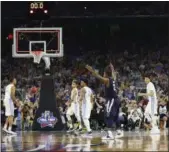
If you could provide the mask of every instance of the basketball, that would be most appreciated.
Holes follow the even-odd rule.
[[[32,87],[31,89],[31,93],[35,94],[36,92],[37,94],[38,89],[36,87]]]

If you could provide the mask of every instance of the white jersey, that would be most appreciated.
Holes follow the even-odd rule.
[[[82,90],[78,89],[78,102],[80,99],[81,91]]]
[[[67,115],[72,116],[74,114],[76,118],[78,121],[79,123],[81,121],[80,112],[80,108],[78,100],[79,102],[79,93],[77,88],[74,88],[71,92],[71,98],[72,102],[70,106],[71,107],[68,107],[66,114]],[[73,98],[73,94],[76,93],[76,94]]]
[[[159,106],[159,114],[167,114],[167,110],[166,106]]]
[[[79,89],[75,88],[71,91],[71,100],[74,102],[78,102],[78,90]],[[76,94],[73,99],[73,94],[76,93]]]
[[[85,104],[86,103],[91,103],[91,99],[92,91],[89,87],[84,87],[85,91],[85,95],[83,99],[83,103]]]
[[[153,92],[154,95],[152,96],[148,96],[148,100],[149,100],[147,107],[148,106],[150,111],[151,111],[152,114],[157,114],[157,108],[158,104],[156,92],[154,85],[152,82],[149,82],[147,85],[147,92],[149,95],[150,91],[154,91]]]
[[[11,97],[11,88],[15,85],[11,84],[8,84],[10,85],[6,86],[5,91],[4,106],[5,104],[5,115],[8,116],[14,116],[14,104]]]
[[[84,87],[85,91],[85,94],[82,100],[82,112],[81,110],[82,114],[82,118],[85,119],[89,119],[91,114],[92,106],[91,100],[92,90],[88,87]]]
[[[12,101],[11,94],[11,88],[15,85],[12,84],[10,84],[6,86],[5,91],[5,96],[4,101]]]

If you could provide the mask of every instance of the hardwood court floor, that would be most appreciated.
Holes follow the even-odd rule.
[[[17,151],[15,152],[22,151],[24,152],[29,151],[53,151],[51,152],[58,151],[62,152],[69,151],[123,151],[168,151],[168,130],[164,130],[166,131],[161,131],[161,133],[156,135],[151,135],[147,132],[141,131],[137,133],[138,132],[125,132],[124,137],[120,139],[117,140],[101,141],[101,135],[105,134],[98,131],[93,132],[93,138],[91,139],[78,136],[70,135],[66,135],[66,133],[60,132],[35,132],[31,131],[23,132],[17,132],[17,136],[11,136],[2,134],[1,137],[1,151]]]

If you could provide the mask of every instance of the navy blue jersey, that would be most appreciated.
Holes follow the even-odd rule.
[[[109,87],[105,86],[105,95],[106,99],[118,98],[117,97],[117,93],[115,81],[111,78],[109,78],[109,86],[107,86]]]

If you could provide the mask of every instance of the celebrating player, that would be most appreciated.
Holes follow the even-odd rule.
[[[158,123],[157,125],[158,118],[157,113],[158,103],[157,99],[156,90],[153,83],[152,83],[150,79],[151,75],[145,75],[144,79],[146,84],[147,84],[146,93],[138,93],[138,96],[145,96],[147,97],[149,101],[145,109],[145,115],[150,115],[152,120],[152,126],[151,133],[158,133],[161,131],[158,128]]]
[[[91,136],[92,132],[90,126],[89,118],[90,118],[92,107],[92,90],[88,87],[88,83],[87,79],[82,79],[81,82],[81,88],[82,86],[81,90],[80,101],[81,107],[82,117],[83,121],[88,133],[87,132],[87,137],[88,135]]]
[[[15,78],[11,78],[10,80],[10,84],[6,86],[5,93],[4,103],[5,107],[5,115],[7,116],[5,124],[3,128],[3,132],[4,131],[7,133],[14,135],[16,135],[16,133],[12,131],[12,127],[14,115],[14,105],[15,103],[18,107],[19,105],[19,104],[16,99],[15,94],[15,90],[16,80]]]
[[[101,138],[104,139],[114,139],[114,138],[113,134],[111,130],[112,130],[113,124],[115,124],[117,129],[119,128],[118,118],[119,114],[120,102],[117,95],[115,83],[114,79],[112,77],[112,70],[110,66],[108,66],[105,68],[104,75],[103,77],[98,74],[91,66],[87,65],[86,64],[86,69],[88,69],[92,74],[94,76],[99,79],[99,80],[105,84],[105,94],[106,98],[105,121],[106,124],[108,129],[107,134],[107,136]],[[116,133],[115,138],[119,138],[123,137],[123,132],[122,132],[119,130],[117,130],[117,134]]]
[[[78,83],[76,80],[73,80],[72,85],[71,98],[71,102],[69,107],[68,108],[67,113],[66,115],[68,120],[69,128],[68,132],[72,132],[75,128],[73,128],[71,117],[73,114],[74,114],[78,122],[78,126],[79,128],[77,129],[81,130],[82,128],[81,124],[80,109],[78,98],[78,91],[77,87]]]

